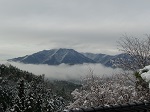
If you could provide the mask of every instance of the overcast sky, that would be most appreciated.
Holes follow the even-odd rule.
[[[103,53],[110,54],[114,54],[118,53],[116,41],[125,33],[129,35],[144,38],[144,34],[150,34],[150,0],[0,0],[0,53],[1,59],[13,58],[14,57],[22,56],[46,49],[61,48],[72,48],[78,51],[83,52]]]

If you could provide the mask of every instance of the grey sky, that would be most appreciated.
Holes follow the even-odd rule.
[[[117,51],[116,41],[125,33],[129,35],[136,36],[144,38],[144,34],[150,34],[150,6],[149,8],[150,2],[149,0],[0,0],[0,56],[5,59],[34,53],[35,52],[46,49],[59,48],[72,48],[78,51],[83,52],[104,53],[111,54],[115,54],[119,51]]]

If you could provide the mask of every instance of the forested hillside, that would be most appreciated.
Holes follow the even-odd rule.
[[[0,106],[1,110],[9,112],[44,112],[58,112],[64,110],[64,109],[72,99],[71,95],[70,94],[75,88],[79,88],[81,86],[69,82],[63,81],[53,81],[45,80],[44,75],[41,75],[37,76],[33,74],[26,71],[21,70],[11,65],[5,66],[7,65],[2,64],[1,66],[0,64]]]

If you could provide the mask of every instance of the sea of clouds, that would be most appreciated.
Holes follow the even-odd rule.
[[[45,74],[45,78],[51,79],[54,80],[52,79],[61,80],[79,80],[85,77],[90,74],[90,71],[93,71],[93,74],[99,76],[108,76],[121,72],[121,70],[119,69],[115,69],[108,67],[106,67],[100,64],[87,64],[71,65],[72,66],[64,64],[63,64],[55,66],[43,64],[36,65],[34,64],[25,64],[21,63],[13,62],[2,61],[1,63],[8,65],[10,64],[17,67],[18,68],[22,70],[28,71],[34,73],[32,74],[38,75]]]

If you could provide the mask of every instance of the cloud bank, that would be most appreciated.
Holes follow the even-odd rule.
[[[89,75],[89,69],[93,70],[94,74],[94,75],[103,76],[108,76],[112,75],[121,71],[120,69],[114,69],[106,67],[102,66],[104,65],[98,64],[87,64],[79,65],[75,65],[69,66],[71,65],[62,64],[57,66],[43,65],[26,64],[19,63],[13,62],[4,62],[2,63],[9,64],[9,63],[14,66],[15,66],[20,69],[23,70],[25,70],[33,73],[37,75],[45,74],[45,77],[49,79],[64,80],[80,80],[80,79],[85,77],[85,76]]]

